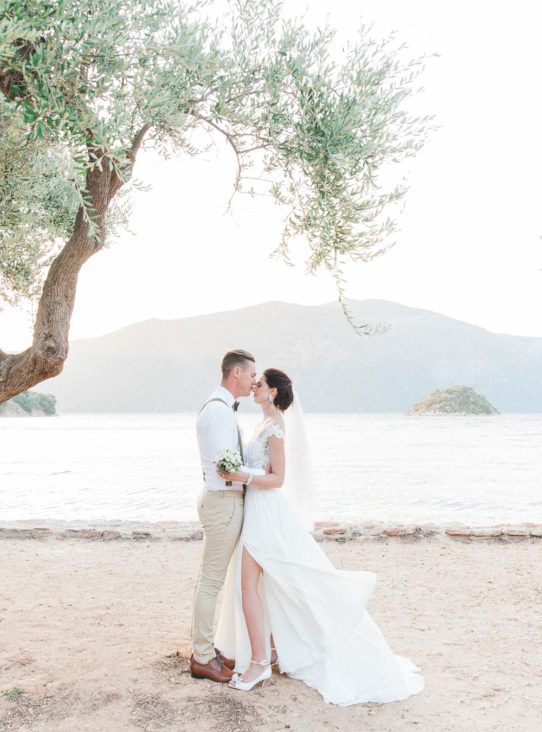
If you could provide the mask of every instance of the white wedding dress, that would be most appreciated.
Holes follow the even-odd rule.
[[[390,702],[404,699],[423,690],[424,681],[410,661],[394,654],[366,610],[366,604],[375,584],[375,575],[369,572],[336,570],[317,543],[306,529],[281,488],[265,489],[250,485],[245,496],[244,522],[238,546],[229,567],[215,643],[227,657],[236,659],[236,671],[243,673],[251,659],[251,647],[242,607],[241,588],[241,562],[243,546],[263,569],[259,587],[264,607],[269,659],[269,637],[272,632],[281,671],[317,690],[327,702],[344,705],[368,702]],[[284,440],[284,432],[276,425],[272,425],[248,444],[244,460],[248,466],[262,468],[269,463],[268,437],[273,434]]]

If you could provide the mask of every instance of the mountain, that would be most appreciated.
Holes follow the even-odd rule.
[[[256,354],[258,368],[280,367],[292,376],[306,411],[404,412],[429,393],[450,384],[464,384],[485,395],[500,412],[542,412],[542,339],[497,334],[439,314],[386,301],[368,300],[351,303],[356,320],[388,328],[383,334],[358,337],[347,322],[338,303],[310,306],[273,302],[233,311],[175,320],[147,320],[97,338],[73,341],[63,374],[42,384],[44,391],[55,393],[59,412],[114,411],[196,411],[219,380],[219,363],[224,352],[232,348],[244,348]]]

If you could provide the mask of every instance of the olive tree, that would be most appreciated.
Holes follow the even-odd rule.
[[[254,178],[285,208],[285,227],[277,249],[287,259],[291,237],[303,237],[307,244],[307,265],[310,272],[324,266],[337,280],[341,299],[341,265],[346,257],[366,262],[387,248],[394,225],[386,210],[406,193],[404,184],[384,186],[381,175],[390,165],[416,153],[425,140],[428,120],[412,117],[403,101],[415,92],[421,60],[406,62],[389,41],[375,42],[362,28],[358,42],[345,50],[339,62],[334,59],[333,33],[326,29],[311,33],[298,21],[285,19],[279,0],[237,0],[219,20],[206,15],[208,4],[190,5],[173,0],[0,0],[0,283],[4,300],[38,297],[32,344],[19,354],[0,353],[0,403],[60,372],[68,353],[68,332],[81,265],[103,247],[109,227],[124,219],[118,191],[128,190],[137,157],[146,146],[168,153],[197,155],[198,131],[204,129],[226,140],[238,165],[233,190],[247,192]]]

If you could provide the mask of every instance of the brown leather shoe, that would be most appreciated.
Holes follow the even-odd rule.
[[[215,647],[215,652],[218,659],[221,664],[231,670],[235,669],[235,660],[230,659],[226,657],[216,648]]]
[[[191,659],[190,668],[192,678],[201,679],[205,678],[214,681],[223,683],[230,682],[232,675],[232,671],[220,663],[217,657],[212,659],[206,664],[199,663],[192,655]]]

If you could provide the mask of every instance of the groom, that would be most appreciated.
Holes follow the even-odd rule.
[[[229,561],[239,538],[243,521],[244,499],[244,486],[237,482],[226,488],[225,481],[218,475],[215,463],[217,454],[223,449],[230,448],[237,450],[243,455],[242,437],[236,414],[238,397],[249,396],[257,382],[255,360],[249,352],[240,349],[226,352],[221,363],[222,381],[205,403],[199,413],[196,426],[204,482],[203,491],[198,500],[198,514],[203,530],[203,549],[199,576],[194,590],[192,624],[193,654],[191,660],[191,675],[196,678],[208,678],[214,681],[226,682],[231,679],[234,662],[224,658],[215,648],[213,628],[217,597],[224,583]],[[265,471],[241,469],[251,474],[260,474]]]

